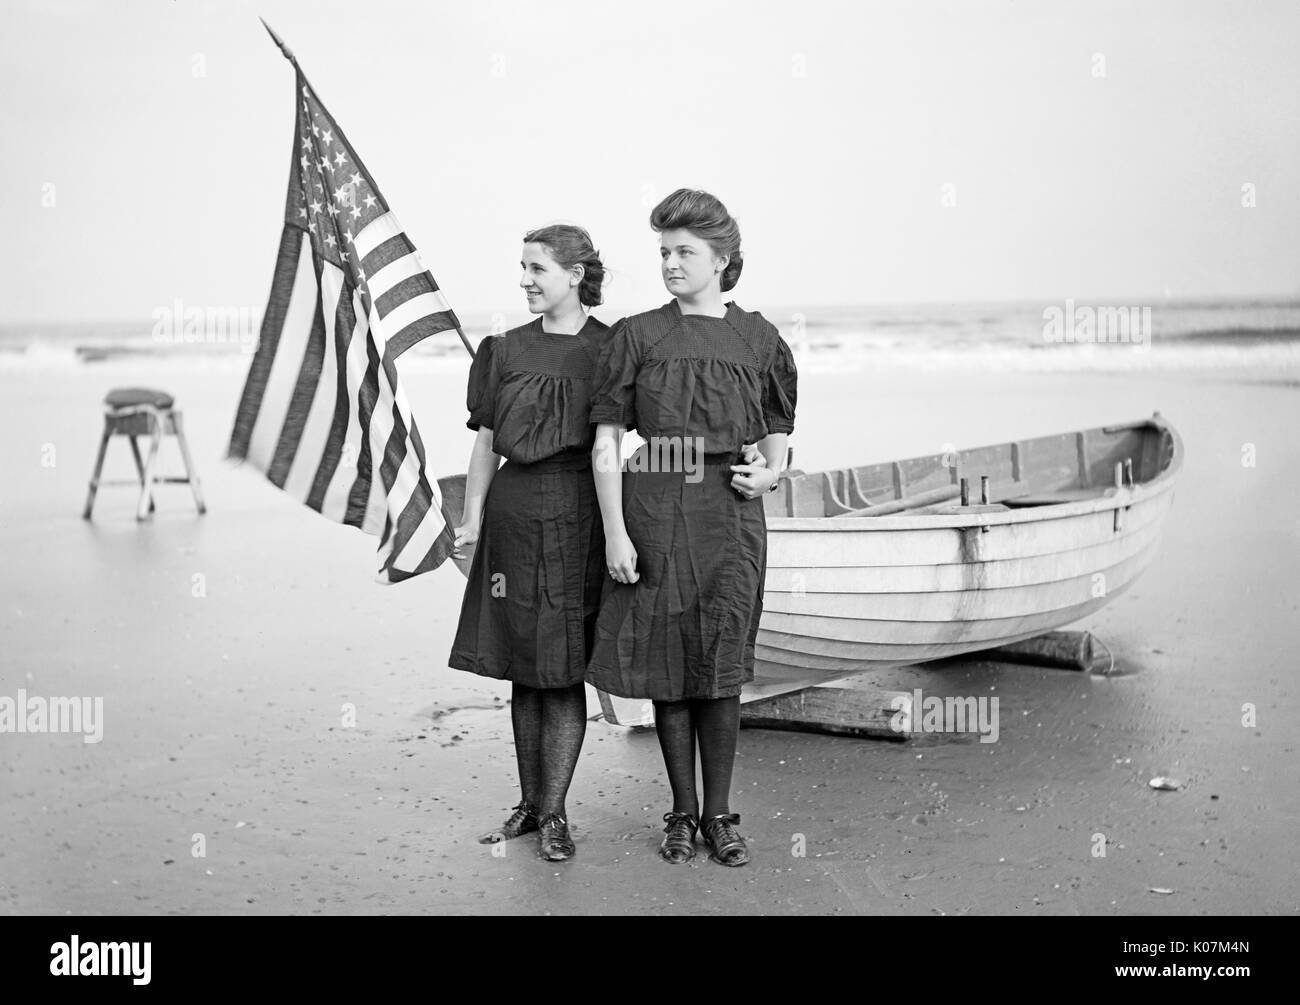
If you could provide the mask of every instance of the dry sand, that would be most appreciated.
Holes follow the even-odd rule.
[[[741,736],[733,800],[754,853],[752,865],[732,871],[703,860],[673,869],[654,855],[669,797],[654,735],[593,722],[568,805],[579,852],[570,864],[543,863],[525,838],[498,857],[473,839],[516,802],[506,685],[445,669],[464,579],[452,564],[394,588],[373,583],[375,540],[311,514],[260,478],[221,460],[242,381],[242,365],[205,372],[187,364],[139,362],[0,373],[0,414],[10,431],[1,441],[0,694],[104,696],[103,742],[62,734],[0,734],[0,910],[11,913],[612,913],[712,912],[932,914],[1296,913],[1300,896],[1292,849],[1300,808],[1297,778],[1296,653],[1300,394],[1296,372],[1123,375],[803,372],[795,459],[807,471],[1139,418],[1158,408],[1183,432],[1188,457],[1160,553],[1135,588],[1085,623],[1118,654],[1120,672],[1108,678],[967,660],[880,677],[888,688],[1001,697],[1000,742],[924,737],[902,744],[746,729]],[[162,488],[156,520],[137,526],[131,489],[102,489],[93,524],[79,518],[109,386],[158,385],[178,395],[208,496],[209,514],[196,518],[184,486]],[[463,369],[405,376],[436,473],[463,471],[472,436],[463,426]],[[129,452],[115,440],[105,474],[130,474]],[[1157,774],[1183,779],[1182,792],[1153,792],[1146,783]],[[1246,702],[1258,707],[1256,728],[1241,725]],[[356,728],[341,725],[345,702],[356,706]],[[1255,444],[1257,466],[1242,466],[1243,444]],[[1092,855],[1097,833],[1109,839],[1105,858]]]

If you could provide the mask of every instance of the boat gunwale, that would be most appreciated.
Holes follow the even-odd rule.
[[[1184,445],[1181,437],[1173,426],[1156,413],[1152,418],[1133,423],[1119,423],[1098,428],[1111,429],[1152,427],[1171,436],[1172,453],[1168,464],[1152,479],[1098,498],[1039,506],[1009,509],[1004,512],[977,512],[966,515],[946,514],[832,516],[766,517],[768,533],[783,531],[808,532],[876,532],[947,529],[966,529],[1042,522],[1126,509],[1157,497],[1171,490],[1183,463]],[[828,473],[819,471],[805,473],[809,476]]]

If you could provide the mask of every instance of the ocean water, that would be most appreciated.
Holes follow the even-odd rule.
[[[792,347],[801,368],[832,369],[1134,370],[1151,368],[1300,367],[1300,301],[1165,301],[1147,304],[1062,301],[1052,302],[869,305],[807,308],[753,305],[778,327]],[[154,321],[0,325],[0,370],[22,370],[166,360],[198,367],[243,370],[255,348],[261,319],[244,312],[211,311],[182,321],[179,309],[175,326]],[[464,368],[465,351],[456,332],[447,332],[416,345],[402,360],[403,369]],[[524,310],[461,313],[462,326],[473,345],[492,331],[528,321]]]

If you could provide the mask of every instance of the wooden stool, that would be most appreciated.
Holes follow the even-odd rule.
[[[118,486],[139,484],[141,493],[136,516],[138,521],[147,519],[154,510],[153,487],[161,482],[190,484],[199,514],[206,512],[198,477],[192,462],[183,430],[182,413],[173,409],[173,396],[162,391],[140,388],[124,388],[111,390],[105,397],[105,424],[83,514],[83,519],[90,519],[97,491],[100,485]],[[139,478],[138,482],[130,480],[100,480],[109,439],[114,435],[128,436]],[[156,474],[156,463],[163,435],[176,435],[187,477],[161,477]],[[152,439],[147,461],[142,462],[136,436],[148,436]]]

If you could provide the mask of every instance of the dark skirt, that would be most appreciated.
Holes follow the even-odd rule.
[[[590,652],[603,581],[607,577],[604,538],[594,484],[590,452],[580,450],[526,465],[507,461],[493,478],[486,497],[480,535],[471,564],[449,667],[537,688],[566,688],[582,681]]]
[[[753,677],[754,646],[761,614],[766,563],[766,526],[762,499],[746,500],[732,489],[730,465],[739,462],[735,455],[705,455],[702,480],[692,481],[685,472],[625,471],[622,479],[625,526],[637,553],[637,583],[617,583],[606,577],[587,680],[596,687],[616,696],[666,701],[736,696]]]

